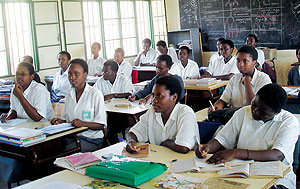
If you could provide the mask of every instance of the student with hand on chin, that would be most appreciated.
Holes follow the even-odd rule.
[[[128,145],[126,146],[126,150],[131,153],[137,152],[136,142],[150,142],[150,144],[161,145],[166,147],[176,152],[183,153],[189,152],[194,146],[199,136],[198,126],[194,112],[190,107],[179,103],[179,96],[182,90],[180,83],[174,76],[164,76],[157,79],[152,92],[153,96],[152,106],[145,114],[141,116],[139,122],[129,130],[128,139]]]
[[[155,61],[158,55],[158,53],[155,49],[151,48],[151,40],[147,38],[145,38],[142,42],[143,49],[139,52],[138,56],[134,59],[135,66],[144,65],[148,65],[150,66],[156,63]]]
[[[285,105],[287,101],[287,94],[278,84],[267,84],[259,90],[249,106],[244,107],[235,112],[235,113],[228,123],[217,133],[216,137],[207,144],[204,144],[197,147],[195,152],[197,157],[202,158],[208,153],[212,153],[215,154],[206,161],[209,163],[216,164],[230,161],[235,158],[244,160],[265,161],[282,161],[283,164],[292,166],[293,160],[293,154],[296,141],[297,143],[299,132],[299,124],[296,117],[289,112],[282,109]],[[275,185],[282,185],[288,188],[296,188],[296,177],[292,170],[283,178],[278,181]]]

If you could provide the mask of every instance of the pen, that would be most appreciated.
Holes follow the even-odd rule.
[[[209,102],[213,110],[214,112],[215,110],[215,109],[211,101],[209,99]]]

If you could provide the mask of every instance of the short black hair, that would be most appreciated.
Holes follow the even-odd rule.
[[[18,67],[22,66],[27,68],[29,72],[30,75],[33,75],[34,73],[34,69],[33,65],[27,62],[20,62],[18,65]]]
[[[257,97],[258,95],[261,101],[262,101],[276,113],[279,113],[281,110],[286,104],[287,100],[287,95],[285,91],[282,87],[277,84],[273,83],[263,86],[257,93]]]
[[[298,56],[298,53],[300,49],[300,44],[299,44],[296,50],[296,56]]]
[[[160,46],[164,48],[167,46],[166,42],[162,40],[161,40],[157,42],[156,46]]]
[[[60,55],[66,55],[68,60],[71,60],[71,56],[69,52],[65,51],[60,51],[62,52],[59,52],[57,56]]]
[[[110,67],[110,68],[112,71],[117,73],[119,65],[118,67],[118,63],[113,60],[109,60],[105,62],[104,65],[106,67]]]
[[[253,61],[256,61],[258,57],[258,55],[257,51],[254,47],[245,45],[246,46],[242,46],[238,51],[237,54],[240,53],[245,53],[250,54],[251,58],[252,56]]]
[[[224,38],[220,38],[216,41],[221,41],[221,42],[225,40]]]
[[[187,51],[188,53],[189,55],[190,53],[190,51],[189,47],[185,46],[181,46],[179,49],[179,50],[183,50],[182,49]]]
[[[151,40],[148,38],[146,38],[141,42],[149,44],[151,47]]]
[[[23,59],[22,57],[23,61],[25,60],[24,59],[28,60],[24,62],[26,62],[33,64],[33,57],[29,55],[25,55],[24,57],[23,55]]]
[[[82,59],[77,58],[79,59],[74,59],[70,62],[70,66],[73,64],[78,64],[83,68],[84,72],[85,74],[85,72],[88,73],[88,65],[86,61]]]
[[[231,47],[229,48],[234,48],[234,43],[230,40],[225,40],[220,43],[222,44],[227,44]]]
[[[157,63],[159,61],[165,61],[168,68],[170,69],[171,68],[173,64],[172,59],[169,55],[165,54],[161,55],[159,55],[157,59]]]
[[[178,97],[176,100],[176,104],[177,103],[179,102],[182,91],[182,88],[180,83],[178,79],[175,77],[171,75],[172,76],[165,76],[161,77],[156,80],[155,84],[159,85],[163,85],[167,88],[166,89],[170,91],[170,95],[174,95],[176,93]]]
[[[254,34],[250,34],[246,37],[248,38],[249,37],[253,37],[254,38],[256,43],[258,43],[258,37]]]

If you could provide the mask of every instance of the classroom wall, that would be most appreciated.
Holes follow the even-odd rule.
[[[277,53],[277,57],[275,60],[275,65],[277,77],[277,83],[281,85],[285,85],[287,84],[287,80],[288,72],[289,71],[291,67],[291,63],[297,62],[297,60],[295,54],[295,50],[278,50]],[[180,30],[180,22],[179,5],[179,1],[177,0],[165,0],[166,9],[167,25],[167,29],[170,30]],[[204,52],[203,55],[203,66],[207,66],[208,65],[208,61],[210,57],[214,52]]]

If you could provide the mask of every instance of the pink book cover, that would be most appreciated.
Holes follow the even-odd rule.
[[[96,161],[97,161],[101,160],[90,152],[86,152],[86,153],[71,155],[72,156],[67,156],[65,157],[74,167],[82,165]]]

